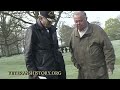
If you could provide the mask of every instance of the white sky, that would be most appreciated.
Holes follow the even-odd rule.
[[[87,15],[88,19],[89,22],[96,21],[100,21],[102,27],[104,27],[105,23],[105,21],[109,19],[110,18],[116,18],[119,14],[120,16],[120,11],[85,11]],[[67,25],[71,25],[70,26],[74,24],[74,22],[72,18],[67,18],[65,19],[65,18],[61,20],[64,21],[65,21]]]

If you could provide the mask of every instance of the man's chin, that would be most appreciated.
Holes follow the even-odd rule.
[[[79,28],[80,31],[82,31],[86,28]]]

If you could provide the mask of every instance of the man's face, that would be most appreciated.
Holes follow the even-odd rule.
[[[43,19],[42,20],[45,27],[48,28],[52,25],[53,22],[48,20],[47,18],[43,17]]]
[[[87,24],[87,20],[86,17],[78,15],[74,15],[73,20],[74,18],[75,25],[77,28],[78,29],[81,31],[84,30]]]

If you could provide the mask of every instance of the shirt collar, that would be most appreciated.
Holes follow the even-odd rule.
[[[88,35],[92,33],[92,27],[90,23],[88,21],[88,24],[86,28],[84,29],[88,29],[87,30],[85,34]],[[76,37],[80,37],[79,34],[80,33],[76,30],[78,29],[75,29],[75,35]]]

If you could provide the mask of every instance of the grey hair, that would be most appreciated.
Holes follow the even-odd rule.
[[[86,18],[87,17],[85,12],[83,11],[75,11],[73,14],[73,18],[74,16],[74,15],[78,15],[82,16]]]

